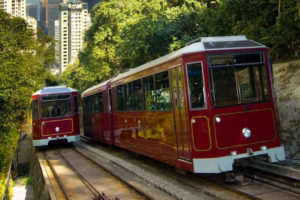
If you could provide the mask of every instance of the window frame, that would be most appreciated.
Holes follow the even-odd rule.
[[[159,111],[168,112],[172,111],[172,95],[170,79],[169,69],[165,69],[156,73],[152,73],[152,74],[140,77],[136,79],[132,80],[128,82],[124,82],[121,84],[115,85],[110,89],[115,90],[115,103],[113,100],[112,104],[116,104],[116,110],[113,110],[113,112],[152,112]],[[133,83],[136,81],[140,81],[141,83],[141,95],[142,105],[141,109],[137,110],[133,109],[126,109],[126,107],[125,107],[121,110],[119,109],[118,87],[122,87],[122,93],[123,99],[125,98],[124,95],[124,86],[130,84],[131,84],[133,88]],[[157,105],[157,94],[156,79],[156,75],[161,73],[165,72],[166,72],[168,76],[169,85],[170,105],[170,109],[160,110],[158,110]],[[153,82],[154,97],[155,109],[151,109],[147,110],[146,108],[145,93],[144,87],[144,83],[143,79],[150,77],[151,77]]]
[[[193,62],[185,63],[186,76],[188,91],[189,108],[191,110],[207,110],[208,107],[207,102],[206,86],[204,72],[204,68],[203,61],[197,61]],[[188,70],[188,65],[191,64],[197,64],[200,63],[201,65],[202,75],[203,89],[204,97],[203,95],[204,101],[204,107],[197,107],[193,108],[191,102],[190,94],[191,94],[189,81]]]
[[[211,53],[206,55],[207,67],[208,71],[209,87],[210,85],[209,91],[211,94],[211,99],[210,97],[212,109],[213,108],[222,108],[236,106],[240,106],[249,104],[263,103],[268,102],[272,102],[272,95],[270,86],[271,88],[272,86],[270,81],[269,83],[270,77],[270,73],[269,75],[267,67],[268,69],[266,58],[266,52],[262,50],[257,50],[259,51],[244,51],[246,52],[241,51],[237,52],[233,51],[234,52],[215,53]],[[211,69],[215,68],[228,67],[233,67],[233,68],[241,66],[256,66],[258,65],[262,65],[264,66],[264,70],[266,77],[266,81],[267,85],[266,85],[269,98],[269,100],[265,100],[249,102],[244,102],[235,104],[227,105],[215,105],[215,98],[214,85],[212,76]],[[241,63],[235,64],[233,61],[233,64],[227,66],[225,65],[211,66],[210,59],[211,57],[226,56],[233,56],[234,60],[234,56],[241,55],[247,55],[247,54],[251,55],[252,54],[260,54],[262,60],[261,62],[245,63]],[[237,87],[236,91],[237,95],[240,95],[238,90],[239,90]],[[238,97],[238,101],[239,99],[241,97]]]
[[[154,74],[150,74],[152,75],[145,76],[141,78],[142,80],[142,86],[143,102],[143,111],[157,111],[157,102],[156,97],[157,99],[156,94],[156,85],[155,74],[158,74],[156,73]],[[146,98],[145,93],[146,95],[145,91],[143,78],[144,79],[149,77],[152,77],[153,88],[154,94],[154,99],[155,109],[147,109],[146,102]],[[152,90],[148,90],[146,91],[150,91]]]
[[[75,95],[73,97],[73,103],[74,115],[78,115],[79,113],[78,101],[78,97],[79,96]]]
[[[32,117],[34,120],[38,120],[40,117],[40,115],[39,110],[40,112],[39,103],[39,99],[34,99],[32,102]],[[37,102],[37,109],[34,108],[34,103]],[[36,109],[37,111],[37,117],[35,117],[34,112]]]
[[[171,90],[170,77],[169,68],[168,70],[160,71],[160,72],[153,75],[154,76],[154,80],[155,82],[154,81],[155,97],[156,111],[172,111],[172,97]],[[159,105],[161,102],[159,104],[158,99],[158,92],[157,81],[158,83],[157,75],[162,74],[162,73],[166,73],[168,78],[168,85],[169,87],[167,88],[169,92],[169,99],[170,101],[168,102],[169,106],[168,107],[170,108],[166,109],[162,109],[164,110],[158,109]],[[167,89],[165,88],[164,88],[162,89]]]
[[[40,105],[41,113],[41,119],[57,118],[66,117],[72,117],[73,115],[72,109],[73,111],[72,104],[72,99],[71,94],[66,94],[64,95],[69,95],[69,97],[68,98],[58,99],[57,100],[57,96],[62,96],[65,94],[58,94],[54,95],[50,95],[42,96],[41,99],[41,107]],[[65,102],[69,101],[70,109],[70,115],[66,115],[54,116],[44,117],[43,114],[43,109],[44,111],[43,105],[44,101],[45,103],[50,102],[58,102],[61,101],[67,101]],[[43,100],[43,97],[47,97],[48,96],[56,96],[56,97],[55,101],[54,99],[48,100]]]

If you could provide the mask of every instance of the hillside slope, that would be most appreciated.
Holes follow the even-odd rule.
[[[277,95],[277,99],[279,110],[280,121],[281,127],[282,141],[285,146],[287,157],[294,158],[300,158],[300,60],[293,61],[284,63],[273,64],[274,75],[275,81],[275,88]]]

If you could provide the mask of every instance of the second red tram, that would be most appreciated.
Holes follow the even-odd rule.
[[[243,36],[229,36],[227,37],[217,37],[201,38],[200,42],[193,43],[179,50],[121,74],[114,78],[88,89],[82,94],[83,104],[84,134],[96,140],[130,150],[195,173],[218,173],[232,170],[234,160],[259,155],[267,155],[271,163],[285,158],[284,148],[280,144],[280,140],[274,93],[272,86],[273,82],[271,64],[267,47]]]
[[[63,86],[55,86],[51,87],[46,87],[36,92],[32,96],[32,128],[33,146],[47,146],[50,141],[57,140],[64,140],[70,143],[75,142],[80,140],[79,120],[78,105],[78,92],[74,89]]]

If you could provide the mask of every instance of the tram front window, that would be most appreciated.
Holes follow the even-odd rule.
[[[67,116],[71,116],[72,112],[71,111],[71,103],[70,99],[63,99],[55,98],[55,100],[52,100],[42,101],[42,117],[45,118],[60,117]]]
[[[248,54],[213,56],[209,57],[210,69],[210,76],[213,93],[213,102],[214,106],[225,106],[258,102],[270,101],[270,97],[268,87],[268,83],[266,73],[266,67],[262,53],[258,53],[254,54]]]

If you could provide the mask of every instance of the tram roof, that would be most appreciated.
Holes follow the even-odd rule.
[[[63,86],[53,86],[49,87],[44,87],[43,89],[39,90],[32,95],[39,95],[50,94],[63,93],[67,93],[76,92],[78,91],[74,89],[69,87]]]
[[[90,93],[94,93],[93,92],[98,90],[103,87],[106,86],[107,83],[111,81],[111,79],[107,80],[91,87],[86,90],[82,93],[82,96],[84,96]]]
[[[209,51],[224,50],[241,49],[262,48],[266,46],[252,40],[248,40],[245,36],[224,36],[220,37],[202,37],[191,42],[186,46],[178,50],[168,54],[155,60],[149,62],[135,68],[130,69],[127,71],[119,75],[112,79],[112,82],[119,80],[128,76],[139,72],[175,59],[183,55],[192,53]]]
[[[82,94],[83,96],[95,90],[95,91],[107,84],[108,82],[112,82],[120,80],[127,77],[131,75],[145,70],[156,66],[175,59],[183,55],[192,53],[209,51],[224,50],[244,49],[259,48],[266,48],[266,46],[257,42],[250,40],[245,36],[223,36],[219,37],[202,37],[191,42],[186,46],[176,51],[170,53],[164,56],[157,59],[144,64],[135,68],[130,69],[107,81],[101,83],[85,90]]]

